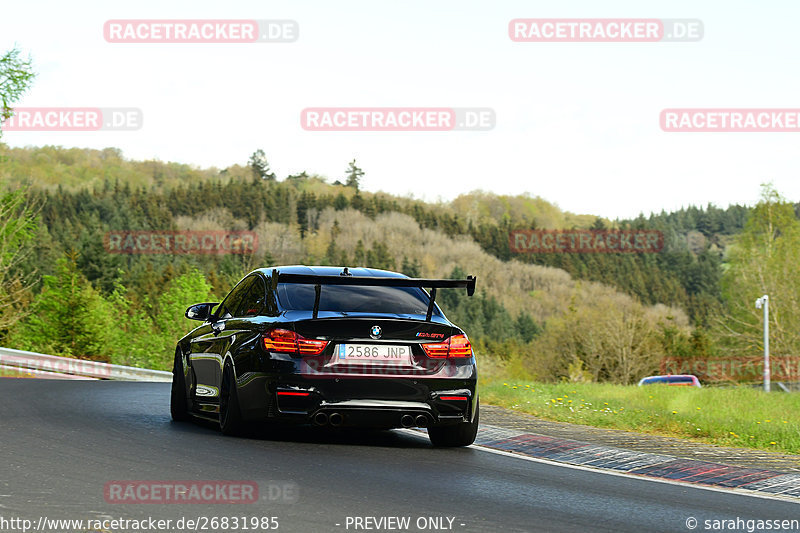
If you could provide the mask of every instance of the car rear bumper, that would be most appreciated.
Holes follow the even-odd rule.
[[[312,423],[322,426],[329,425],[335,427],[425,427],[439,423],[437,416],[429,404],[418,402],[400,402],[357,400],[329,403],[323,403],[311,416]]]
[[[340,377],[324,379],[293,375],[261,375],[251,379],[239,389],[243,418],[250,420],[272,419],[338,427],[374,427],[389,428],[442,426],[472,421],[477,400],[476,387],[476,374],[473,367],[466,366],[460,370],[458,378],[385,377],[349,379]]]
[[[278,416],[282,418],[294,418],[299,421],[310,422],[320,426],[347,427],[368,427],[399,428],[441,426],[466,422],[471,419],[471,407],[472,391],[462,390],[457,392],[459,398],[464,400],[450,400],[446,402],[436,399],[424,402],[359,399],[329,402],[311,399],[301,406],[296,398],[289,402],[283,397],[277,397]]]

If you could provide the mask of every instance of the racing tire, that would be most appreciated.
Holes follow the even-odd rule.
[[[428,430],[429,437],[433,445],[437,447],[461,447],[468,446],[474,443],[477,433],[479,422],[479,403],[476,403],[475,414],[471,422],[464,422],[453,426],[431,427]]]
[[[241,435],[244,425],[242,418],[237,388],[232,365],[226,362],[223,372],[220,395],[219,422],[221,432],[225,435]]]
[[[176,350],[174,361],[170,401],[170,409],[172,420],[178,422],[188,421],[190,417],[186,392],[185,377],[183,372],[183,368],[180,351]]]

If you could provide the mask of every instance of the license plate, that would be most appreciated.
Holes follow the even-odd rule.
[[[409,364],[411,351],[409,346],[386,345],[338,344],[336,360],[339,363],[350,363],[389,364],[396,365]]]

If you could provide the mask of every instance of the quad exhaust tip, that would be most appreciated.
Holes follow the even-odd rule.
[[[344,418],[342,414],[337,412],[332,413],[329,415],[324,412],[318,412],[313,418],[313,422],[318,426],[324,426],[328,424],[334,427],[340,427],[344,422]],[[404,428],[417,427],[428,427],[428,418],[424,415],[419,415],[415,416],[411,414],[404,414],[401,418],[401,424]]]
[[[323,426],[327,424],[328,422],[328,416],[325,412],[320,412],[315,415],[313,420],[315,424],[319,426]]]

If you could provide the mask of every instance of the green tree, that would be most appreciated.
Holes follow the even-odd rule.
[[[365,264],[366,260],[367,260],[367,256],[363,242],[360,238],[357,242],[354,254],[353,260],[354,266],[370,266]]]
[[[529,314],[523,311],[517,317],[515,324],[517,334],[522,341],[527,343],[531,341],[542,332],[542,328],[537,324]]]
[[[350,200],[350,204],[352,208],[359,211],[363,211],[365,204],[363,197],[359,194],[357,185],[356,188],[356,192]]]
[[[608,300],[590,303],[576,301],[565,314],[549,319],[545,331],[534,340],[536,350],[540,355],[540,375],[567,378],[575,368],[576,363],[590,373],[593,381],[607,381],[623,384],[630,384],[658,368],[659,362],[664,355],[658,323],[640,304],[614,296]]]
[[[212,297],[212,287],[198,270],[195,269],[174,279],[167,284],[166,289],[158,301],[159,313],[153,318],[157,331],[157,340],[153,346],[153,350],[168,363],[172,359],[176,342],[188,332],[193,326],[185,317],[185,311],[192,304],[210,301]]]
[[[388,270],[394,270],[395,266],[395,262],[386,244],[381,241],[375,241],[366,255],[366,267]]]
[[[351,187],[358,191],[360,186],[360,180],[365,174],[363,170],[356,165],[356,161],[355,159],[349,163],[346,171],[345,184],[346,186]]]
[[[758,355],[762,349],[762,312],[754,307],[754,300],[764,294],[769,295],[771,349],[776,354],[796,354],[800,348],[800,271],[797,267],[800,262],[800,222],[796,217],[793,205],[785,200],[771,185],[763,185],[761,199],[752,212],[742,232],[731,249],[722,282],[722,291],[726,312],[721,321],[719,332],[725,346],[741,355]]]
[[[109,342],[113,353],[112,361],[117,364],[155,369],[169,370],[169,366],[164,364],[164,355],[153,349],[152,342],[157,331],[152,318],[147,312],[147,301],[142,304],[136,304],[130,297],[131,291],[118,283],[108,299],[114,310],[115,321],[117,326],[112,330]]]
[[[411,260],[406,256],[404,256],[402,261],[401,272],[409,277],[416,278],[421,276],[421,266],[417,258]]]
[[[342,210],[347,208],[350,204],[349,200],[344,195],[341,191],[335,198],[333,202],[333,206],[335,210]]]
[[[309,229],[308,224],[308,213],[311,206],[311,197],[304,191],[297,202],[296,210],[298,223],[299,225],[301,238],[305,238],[306,233]]]
[[[44,288],[31,305],[31,314],[12,328],[9,337],[9,344],[17,348],[55,355],[69,356],[75,358],[110,361],[111,352],[110,333],[115,326],[111,307],[80,272],[77,265],[77,254],[72,253],[58,259],[55,276],[43,276]]]
[[[13,326],[25,313],[24,305],[28,300],[34,280],[35,270],[24,272],[21,267],[32,251],[33,240],[38,232],[37,217],[40,207],[36,201],[29,198],[27,191],[19,190],[0,195],[0,332]]]
[[[257,149],[250,157],[248,161],[248,165],[255,177],[265,180],[272,181],[276,181],[276,175],[270,170],[270,166],[267,160],[265,153],[262,149]]]
[[[18,100],[29,88],[36,75],[33,71],[32,66],[32,60],[23,58],[22,59],[20,49],[14,48],[0,58],[0,131],[2,126],[2,122],[10,118],[13,114],[12,104]]]
[[[191,329],[192,325],[184,316],[185,309],[193,304],[212,300],[211,287],[203,275],[196,270],[192,270],[170,280],[156,302],[150,302],[149,298],[145,298],[143,302],[137,303],[131,296],[131,291],[118,284],[109,299],[114,312],[116,326],[113,330],[108,341],[113,362],[121,364],[165,370],[171,369],[176,342]]]
[[[341,258],[342,257],[341,252],[336,245],[335,239],[332,238],[328,245],[324,259],[325,264],[330,265],[336,265]],[[343,267],[346,263],[342,265]]]

